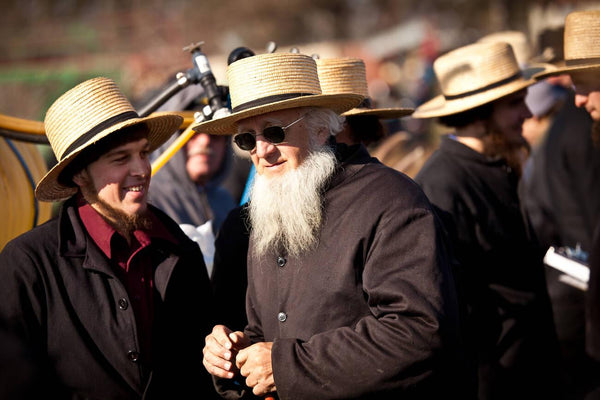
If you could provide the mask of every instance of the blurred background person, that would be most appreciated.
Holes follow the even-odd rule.
[[[229,211],[237,205],[236,197],[242,189],[233,185],[234,189],[227,188],[227,181],[235,180],[237,174],[247,174],[249,167],[249,160],[236,156],[233,151],[230,137],[206,134],[200,132],[191,137],[184,146],[173,155],[153,176],[151,181],[149,202],[164,211],[176,221],[188,236],[197,241],[201,247],[210,275],[212,271],[214,252],[214,240]],[[199,111],[204,105],[204,94],[201,85],[192,85],[185,88],[160,107],[158,111]],[[180,136],[176,134],[150,156],[154,161]],[[248,164],[244,173],[244,163]]]
[[[341,114],[345,119],[344,129],[335,136],[336,142],[350,145],[361,144],[368,148],[378,143],[389,134],[380,120],[397,119],[409,115],[415,110],[411,108],[377,108],[375,102],[370,96],[368,87],[366,67],[364,61],[358,58],[348,57],[332,58],[316,59],[320,85],[323,93],[328,94],[354,93],[363,96],[364,100],[359,106]]]
[[[501,399],[560,398],[559,355],[551,307],[547,292],[542,259],[543,253],[530,233],[528,225],[521,211],[517,190],[526,148],[522,135],[522,122],[531,115],[524,101],[528,87],[536,81],[526,78],[534,71],[521,71],[510,45],[504,42],[471,44],[446,53],[435,60],[434,69],[443,93],[417,108],[413,116],[417,118],[439,118],[439,122],[454,130],[441,138],[440,146],[427,161],[414,180],[421,186],[443,220],[457,261],[457,279],[468,308],[466,342],[479,367],[479,399]]]
[[[410,115],[415,109],[408,107],[378,107],[376,100],[370,96],[367,79],[366,67],[364,61],[357,57],[316,59],[321,87],[324,93],[340,93],[349,92],[361,94],[365,97],[364,102],[357,107],[342,114],[345,118],[344,130],[336,135],[336,143],[345,143],[349,145],[361,143],[368,149],[371,154],[385,164],[414,178],[417,171],[431,153],[433,147],[415,136],[403,131],[397,132],[389,132],[391,122]]]
[[[576,106],[586,110],[589,114],[593,121],[590,133],[592,148],[600,146],[600,61],[600,46],[600,10],[577,11],[568,14],[565,20],[564,45],[564,65],[554,71],[537,75],[539,79],[565,74],[569,75],[573,83],[575,91],[574,101]],[[594,233],[592,238],[588,263],[589,267],[589,279],[585,296],[585,320],[586,324],[585,335],[586,353],[596,361],[591,372],[596,374],[594,381],[585,383],[596,385],[587,387],[589,391],[586,398],[600,398],[600,386],[597,379],[600,375],[598,368],[600,359],[600,292],[600,221],[596,212],[595,218],[591,222],[594,227]],[[586,192],[586,198],[593,205],[598,204],[597,192]],[[584,166],[586,168],[599,168],[593,164]]]
[[[568,75],[552,76],[529,86],[525,101],[532,114],[523,124],[523,135],[530,147],[530,154],[525,163],[523,175],[519,185],[519,193],[522,205],[543,251],[553,248],[567,251],[584,263],[591,245],[594,223],[600,207],[600,151],[593,145],[589,134],[592,122],[587,112],[575,106],[571,80]],[[563,363],[561,374],[564,380],[566,398],[582,398],[600,375],[585,352],[585,284],[554,268],[546,265],[545,272]],[[499,32],[485,36],[480,41],[504,41],[510,43],[521,67],[551,63],[549,70],[564,62],[562,54],[564,27],[544,29],[536,40],[538,51],[534,54],[525,34],[517,31]]]

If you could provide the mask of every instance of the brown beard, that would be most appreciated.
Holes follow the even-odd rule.
[[[516,141],[507,139],[506,136],[492,129],[490,129],[488,134],[482,138],[483,146],[483,154],[489,157],[504,159],[509,167],[521,177],[524,165],[527,158],[530,155],[531,149],[527,141],[522,137]]]
[[[148,211],[140,214],[129,215],[113,207],[101,199],[100,199],[92,181],[85,176],[81,176],[85,183],[80,188],[82,194],[85,200],[91,205],[95,205],[95,208],[100,214],[105,221],[128,240],[132,237],[134,230],[150,230],[152,226],[150,215]]]

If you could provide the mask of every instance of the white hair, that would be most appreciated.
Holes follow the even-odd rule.
[[[321,132],[324,130],[330,135],[335,136],[344,129],[345,117],[339,115],[327,108],[309,107],[306,112],[307,117],[305,123],[308,131],[312,133],[315,132]]]

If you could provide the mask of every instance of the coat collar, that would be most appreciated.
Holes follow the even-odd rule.
[[[448,135],[441,136],[440,149],[445,152],[450,153],[458,157],[471,160],[479,163],[491,165],[499,165],[506,164],[505,160],[499,157],[492,158],[478,152],[466,145]]]
[[[360,144],[353,145],[349,145],[333,141],[329,143],[333,146],[339,164],[336,172],[332,178],[328,187],[331,188],[336,186],[357,173],[366,165],[374,162],[379,163],[379,161],[375,158],[371,157],[364,145]]]

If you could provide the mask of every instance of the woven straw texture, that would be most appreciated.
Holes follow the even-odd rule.
[[[228,82],[231,88],[237,88],[235,92],[231,90],[231,97],[232,109],[251,101],[276,94],[297,93],[306,93],[314,95],[321,95],[321,90],[316,72],[316,64],[308,57],[300,56],[296,54],[270,54],[255,58],[246,58],[232,64],[227,73]]]
[[[356,93],[369,98],[368,87],[366,77],[366,68],[364,63],[361,59],[353,58],[333,58],[331,59],[317,59],[316,61],[318,72],[318,76],[323,94],[340,93]]]
[[[322,94],[315,61],[310,56],[292,53],[268,53],[245,58],[232,63],[228,68],[227,73],[233,113],[224,117],[203,122],[193,126],[193,130],[214,134],[221,134],[228,135],[235,134],[237,129],[237,122],[243,119],[279,110],[300,107],[325,107],[341,113],[357,106],[364,97],[354,93],[330,94]],[[286,95],[293,97],[283,99],[276,97]],[[243,110],[235,110],[241,106]],[[293,94],[302,94],[297,96]]]
[[[529,75],[520,70],[512,49],[508,43],[502,42],[483,43],[472,44],[459,48],[439,57],[434,63],[434,70],[440,86],[442,94],[418,107],[412,116],[416,118],[427,118],[454,114],[471,109],[498,99],[523,89],[534,83],[534,79],[525,79],[522,75]]]
[[[316,60],[321,88],[324,94],[353,93],[359,94],[368,99],[369,97],[365,63],[360,59],[347,57],[349,58],[341,58],[319,59]],[[341,114],[345,116],[350,116],[371,115],[380,118],[397,118],[411,114],[415,110],[408,108],[376,108],[358,107]]]
[[[564,53],[565,61],[564,65],[552,71],[536,74],[533,78],[540,79],[566,73],[592,71],[600,70],[600,10],[590,10],[586,11],[578,11],[568,14],[565,20],[564,43]]]
[[[511,45],[518,64],[521,66],[528,64],[532,56],[530,47],[526,35],[520,31],[500,31],[485,36],[479,39],[478,42],[483,43],[505,42]]]
[[[68,91],[56,100],[48,110],[44,122],[46,134],[58,162],[39,182],[36,189],[36,197],[42,201],[57,201],[67,198],[76,193],[77,189],[59,184],[57,179],[61,171],[85,148],[104,137],[123,128],[142,123],[147,125],[149,132],[148,138],[151,150],[156,149],[170,137],[176,131],[183,121],[180,116],[169,113],[156,113],[144,118],[138,118],[134,108],[121,92],[114,81],[107,78],[100,77],[91,79],[80,84]],[[108,124],[105,128],[101,129],[88,140],[74,149],[67,151],[75,142],[92,129],[112,118],[128,112],[136,115],[119,122]]]

